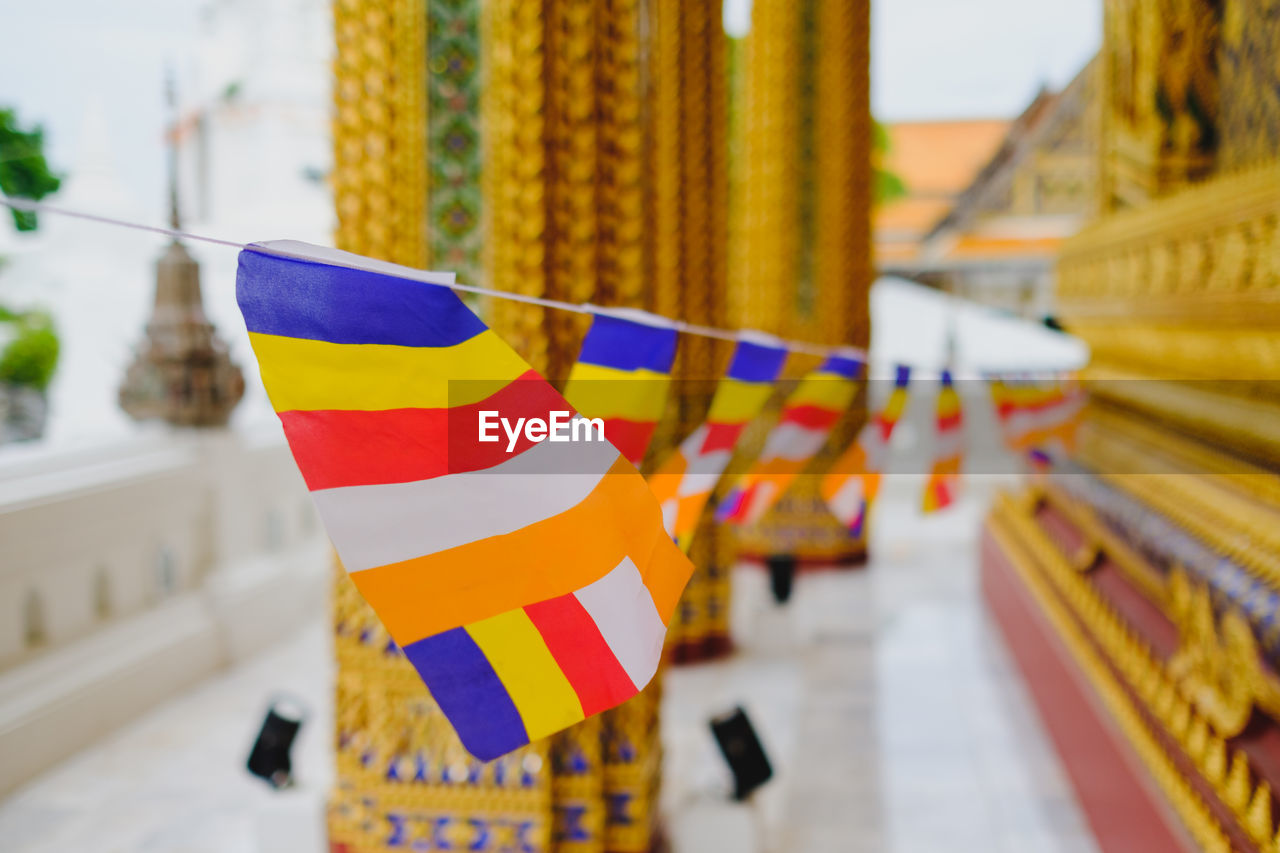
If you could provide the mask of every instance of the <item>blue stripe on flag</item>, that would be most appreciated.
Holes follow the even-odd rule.
[[[594,316],[593,323],[584,340],[579,358],[579,362],[629,371],[644,369],[667,374],[673,363],[677,341],[677,332],[673,329],[655,327],[608,315],[599,314]]]
[[[457,732],[467,750],[479,760],[488,761],[528,743],[529,739],[519,713],[510,696],[480,648],[462,626],[414,642],[404,647],[404,652]]]
[[[780,372],[788,354],[785,348],[766,346],[743,340],[738,342],[727,374],[728,378],[750,382],[773,382]]]
[[[819,369],[819,372],[830,373],[849,379],[856,379],[860,374],[863,364],[859,359],[839,356],[829,356]]]
[[[282,256],[247,249],[240,252],[237,279],[237,299],[250,332],[346,344],[378,344],[417,347],[449,347],[470,339],[487,328],[449,288],[394,276]]]

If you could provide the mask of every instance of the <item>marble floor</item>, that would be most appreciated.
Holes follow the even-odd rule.
[[[675,669],[669,674],[664,722],[667,763],[663,801],[676,853],[728,850],[814,853],[860,851],[981,851],[1086,853],[1096,849],[1055,756],[977,591],[975,539],[985,497],[980,491],[946,514],[926,519],[914,511],[915,491],[908,483],[887,489],[877,520],[873,562],[867,571],[814,573],[802,576],[787,607],[773,605],[762,571],[745,566],[736,571],[733,619],[739,652],[724,662]],[[199,685],[0,801],[0,849],[7,851],[137,851],[141,853],[285,853],[322,850],[322,801],[330,782],[331,664],[324,619],[319,615],[307,628],[248,664]],[[265,707],[276,694],[293,696],[312,709],[294,752],[299,787],[284,795],[272,793],[241,769]],[[739,704],[748,711],[776,768],[776,777],[747,807],[727,803],[729,779],[705,724],[708,717]]]

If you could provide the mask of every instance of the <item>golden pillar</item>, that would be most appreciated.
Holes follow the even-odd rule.
[[[871,120],[869,106],[869,2],[865,0],[757,0],[745,46],[741,133],[733,196],[729,303],[735,323],[805,340],[865,346],[869,339],[868,293],[873,276],[870,258],[871,162]],[[825,564],[860,561],[865,555],[865,542],[853,540],[827,512],[818,490],[818,475],[834,456],[825,451],[763,520],[740,534],[741,551],[748,555],[790,554],[804,561]],[[846,444],[861,421],[858,405],[834,433],[831,448]],[[792,359],[789,376],[815,365],[815,359]],[[754,428],[746,441],[758,447],[769,425]]]
[[[337,666],[335,708],[337,782],[329,806],[329,833],[333,849],[350,853],[403,848],[465,847],[485,840],[496,849],[548,850],[551,836],[551,775],[548,745],[534,744],[486,765],[470,757],[415,673],[340,568],[335,577],[333,613]],[[451,68],[429,72],[430,60],[447,61],[428,52],[428,5],[420,0],[338,0],[334,8],[336,41],[333,188],[338,219],[337,246],[350,251],[415,267],[427,267],[431,242],[442,246],[449,234],[429,229],[428,212],[431,201],[449,201],[454,215],[463,199],[432,198],[429,182],[429,90],[443,79],[454,99],[474,88],[474,61],[450,55]],[[475,21],[461,20],[462,30],[450,48],[475,48]],[[476,156],[451,141],[450,152],[436,151],[432,164]],[[465,134],[470,106],[465,101],[452,129]],[[454,4],[454,14],[465,15],[471,4]],[[443,25],[439,16],[431,16],[431,27]]]
[[[661,0],[653,4],[654,59],[651,109],[654,117],[652,165],[654,175],[653,202],[656,311],[700,324],[719,326],[727,324],[728,138],[728,89],[727,48],[719,4],[705,0],[691,3]],[[668,645],[674,661],[701,659],[727,649],[728,568],[732,558],[726,559],[727,534],[711,522],[714,506],[708,506],[689,554],[696,567],[670,627]],[[705,418],[717,377],[724,371],[732,347],[728,343],[700,337],[683,337],[674,370],[675,391],[650,460],[660,459]]]
[[[695,234],[683,233],[686,187],[683,152],[689,130],[683,122],[696,118],[704,128],[711,120],[682,111],[691,85],[661,63],[671,48],[670,35],[697,30],[706,41],[711,0],[677,11],[675,3],[651,10],[638,0],[498,0],[485,6],[485,53],[489,77],[485,96],[486,176],[490,283],[497,288],[568,301],[649,308],[684,317],[685,256],[697,252],[713,256],[712,232],[700,223]],[[554,848],[563,851],[644,851],[653,844],[659,759],[657,715],[659,685],[655,684],[626,705],[589,720],[552,739]],[[587,318],[506,302],[490,305],[492,325],[554,380],[563,380],[576,355]]]

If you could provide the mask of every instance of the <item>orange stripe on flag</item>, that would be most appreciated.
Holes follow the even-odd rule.
[[[400,646],[502,612],[570,593],[600,579],[628,555],[637,566],[664,624],[668,623],[692,566],[663,530],[660,511],[646,483],[629,463],[619,458],[593,491],[578,505],[560,514],[515,531],[414,559],[350,574],[355,584]]]

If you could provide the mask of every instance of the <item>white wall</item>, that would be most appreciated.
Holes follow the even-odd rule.
[[[0,794],[176,692],[281,637],[323,606],[328,547],[303,484],[277,428],[255,432],[158,430],[114,445],[53,452],[37,448],[0,457],[0,755]]]

